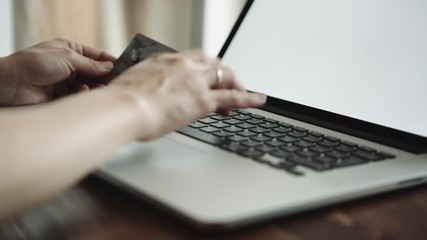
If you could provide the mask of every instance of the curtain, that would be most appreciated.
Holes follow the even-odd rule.
[[[56,37],[62,37],[77,41],[94,46],[100,46],[98,12],[100,1],[96,0],[71,0],[67,1],[59,0],[14,0],[15,45],[16,49],[25,48],[41,41],[49,40]]]
[[[205,25],[205,12],[209,11],[206,2],[215,2],[219,0],[66,0],[14,0],[15,36],[15,48],[20,49],[33,45],[38,42],[52,39],[56,37],[62,37],[106,50],[117,56],[122,52],[135,33],[142,33],[180,51],[192,48],[201,48],[206,29],[211,27]],[[223,0],[221,4],[226,8],[231,7],[233,11],[225,11],[219,18],[233,19],[227,24],[232,25],[244,0]],[[236,2],[240,3],[236,9]],[[234,15],[230,17],[223,14]],[[211,24],[217,22],[210,20]]]

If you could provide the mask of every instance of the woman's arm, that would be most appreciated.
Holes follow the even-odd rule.
[[[0,220],[34,205],[72,184],[103,162],[122,145],[136,139],[143,126],[141,116],[141,110],[134,100],[117,91],[106,88],[76,95],[51,103],[36,106],[5,109],[0,111]]]
[[[162,136],[214,111],[226,112],[231,108],[257,107],[265,102],[265,95],[247,93],[236,80],[230,70],[215,60],[209,60],[199,53],[186,53],[184,54],[160,54],[150,58],[130,69],[114,80],[107,87],[69,96],[53,102],[32,106],[0,109],[0,220],[9,217],[42,201],[69,186],[94,169],[123,145],[133,140],[148,141]],[[217,74],[218,68],[223,73],[219,81]]]

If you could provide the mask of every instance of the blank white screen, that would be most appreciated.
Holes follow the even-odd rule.
[[[274,97],[386,126],[427,137],[427,1],[420,0],[256,0],[250,10],[223,58],[223,62],[234,70],[239,79],[250,90],[264,93]]]

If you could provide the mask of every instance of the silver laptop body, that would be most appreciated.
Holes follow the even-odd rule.
[[[356,1],[328,0],[323,1],[307,0],[249,0],[220,54],[224,63],[234,69],[240,80],[251,90],[269,94],[269,102],[261,109],[245,109],[245,111],[339,139],[392,155],[394,158],[320,171],[299,164],[295,169],[303,175],[298,175],[270,166],[281,159],[267,154],[262,162],[234,153],[177,132],[172,133],[158,140],[150,142],[134,142],[125,146],[106,164],[100,167],[96,173],[100,177],[149,201],[164,208],[201,228],[231,228],[341,202],[423,183],[427,180],[427,56],[427,4],[421,0],[360,0]]]

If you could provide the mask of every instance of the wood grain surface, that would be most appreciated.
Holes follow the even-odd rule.
[[[141,239],[159,240],[170,239],[201,239],[242,240],[256,239],[283,240],[304,240],[333,239],[362,240],[427,239],[427,185],[421,186],[333,206],[300,214],[281,218],[235,230],[224,232],[201,232],[169,214],[106,183],[91,175],[77,185],[41,206],[15,219],[0,225],[0,239],[44,239],[74,239],[114,240]]]

